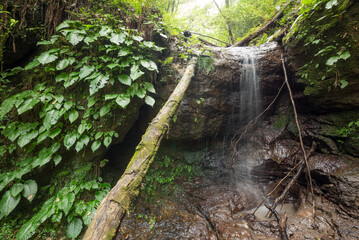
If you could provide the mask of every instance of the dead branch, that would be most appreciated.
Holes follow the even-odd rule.
[[[233,47],[246,46],[254,39],[265,32],[269,29],[273,27],[278,19],[282,17],[284,11],[287,7],[293,0],[288,0],[290,1],[287,1],[280,11],[277,12],[270,21],[267,22],[263,25],[256,31],[248,35],[238,42],[233,45]]]
[[[193,34],[208,38],[210,38],[216,41],[226,44],[226,46],[230,46],[230,43],[228,43],[219,39],[206,35],[200,33],[189,31],[192,35]]]
[[[208,46],[215,47],[221,47],[219,46],[209,42],[202,38],[198,37],[198,40],[202,42],[204,44]]]
[[[265,207],[269,209],[273,214],[275,217],[277,221],[279,226],[279,230],[281,237],[282,240],[289,240],[289,238],[286,229],[287,216],[285,212],[281,218],[278,213],[275,209],[267,204],[265,204]]]
[[[298,118],[296,107],[294,100],[292,91],[289,83],[286,69],[284,60],[283,56],[283,54],[281,58],[285,79],[285,80],[288,90],[293,109],[296,124],[298,131],[298,135],[300,143],[304,158],[306,167],[306,171],[309,181],[312,198],[313,210],[313,221],[315,218],[315,200],[313,187],[312,180],[309,167],[308,159],[309,153],[307,156],[303,141],[300,125]]]

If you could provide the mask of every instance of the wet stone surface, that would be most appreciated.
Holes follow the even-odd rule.
[[[196,177],[191,180],[183,179],[175,182],[179,190],[171,195],[159,194],[153,202],[145,201],[144,195],[138,199],[131,212],[124,220],[117,239],[225,239],[280,239],[279,227],[277,221],[272,219],[264,221],[255,217],[252,213],[262,200],[265,193],[269,192],[284,175],[292,168],[295,161],[284,160],[279,163],[276,159],[283,158],[283,154],[287,157],[293,146],[293,141],[279,136],[278,132],[272,132],[268,130],[254,133],[250,141],[241,145],[241,149],[234,155],[228,151],[229,142],[221,142],[207,151],[206,156],[200,163],[204,175]],[[316,216],[314,224],[312,213],[311,198],[308,194],[304,175],[292,189],[286,201],[291,208],[284,209],[288,215],[287,230],[290,239],[342,239],[346,240],[359,239],[359,222],[356,216],[357,211],[354,205],[358,202],[355,197],[355,185],[350,185],[339,176],[347,174],[351,168],[347,158],[334,155],[326,155],[315,153],[312,159],[311,168],[316,188]],[[273,194],[273,197],[279,195],[288,182],[284,182]],[[266,209],[262,206],[256,215],[265,213]],[[329,177],[332,182],[326,184],[323,176]],[[263,133],[268,134],[275,137],[266,138]],[[351,203],[352,211],[347,211]],[[250,178],[245,177],[246,173]]]

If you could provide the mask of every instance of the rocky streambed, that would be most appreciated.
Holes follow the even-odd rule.
[[[263,121],[258,129],[245,140],[239,144],[237,151],[233,152],[233,140],[220,139],[213,140],[206,144],[197,143],[195,148],[177,145],[176,150],[163,147],[161,152],[167,152],[168,156],[172,155],[178,161],[186,161],[186,153],[191,152],[200,159],[195,163],[201,167],[201,174],[192,178],[179,178],[172,183],[180,189],[170,194],[163,194],[159,188],[157,196],[151,201],[146,200],[146,194],[142,194],[129,215],[125,217],[123,224],[119,231],[118,239],[276,239],[280,239],[279,227],[277,220],[264,218],[268,211],[261,203],[263,201],[270,203],[283,189],[287,185],[293,174],[288,177],[270,197],[264,198],[275,186],[294,166],[299,156],[299,145],[291,139],[285,127],[276,127],[269,121]],[[358,208],[358,165],[354,164],[356,159],[343,156],[315,153],[310,159],[311,170],[315,191],[316,213],[314,223],[312,212],[311,198],[306,179],[304,173],[289,193],[282,208],[276,208],[280,214],[286,213],[288,217],[286,229],[290,239],[358,239],[359,233]],[[194,153],[202,151],[203,155]],[[255,214],[252,213],[259,207]]]

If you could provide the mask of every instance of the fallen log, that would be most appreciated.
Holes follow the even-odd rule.
[[[287,1],[280,11],[277,12],[270,21],[267,22],[257,30],[254,32],[248,35],[238,42],[231,46],[233,47],[246,46],[253,40],[257,37],[262,34],[275,25],[276,21],[281,17],[282,17],[284,11],[287,7],[292,1],[293,0],[288,0],[290,1]]]
[[[167,133],[172,118],[179,104],[183,98],[185,92],[194,74],[197,59],[195,58],[190,61],[181,80],[165,104],[157,115],[152,121],[138,146],[136,147],[136,151],[122,176],[116,184],[102,201],[96,212],[94,217],[82,240],[105,240],[114,238],[121,224],[123,218],[130,207],[131,202],[139,193],[139,186],[148,170],[150,165],[153,161],[159,147],[162,139]]]

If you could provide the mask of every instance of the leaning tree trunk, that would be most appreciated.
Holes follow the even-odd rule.
[[[178,106],[181,101],[188,86],[193,76],[197,60],[195,57],[189,64],[181,80],[165,104],[157,115],[152,121],[145,133],[124,173],[120,179],[100,204],[92,221],[84,236],[83,240],[96,240],[113,239],[116,235],[122,220],[126,213],[129,209],[131,201],[138,196],[139,192],[138,188],[155,156],[160,145],[162,139],[167,133],[172,118]]]

